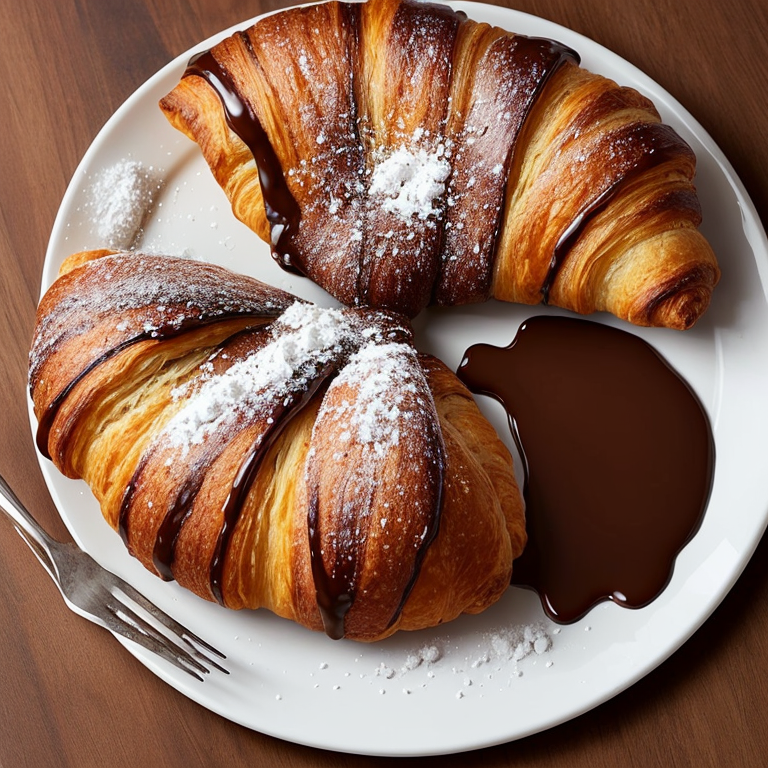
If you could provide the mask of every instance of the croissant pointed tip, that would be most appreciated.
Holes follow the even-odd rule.
[[[719,270],[696,265],[683,276],[673,276],[668,287],[662,286],[657,295],[647,306],[646,321],[638,323],[657,327],[666,327],[676,330],[690,330],[708,309],[714,288],[720,277]]]

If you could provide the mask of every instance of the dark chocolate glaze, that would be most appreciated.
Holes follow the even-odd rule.
[[[333,639],[342,639],[345,634],[345,618],[355,601],[357,589],[356,580],[357,562],[354,557],[336,560],[332,573],[328,573],[323,561],[319,521],[319,501],[316,487],[310,487],[308,501],[308,528],[310,551],[310,560],[318,607],[326,634]],[[435,463],[437,498],[433,506],[433,513],[415,558],[413,569],[398,605],[388,623],[387,628],[391,627],[399,617],[416,582],[425,556],[438,533],[442,511],[444,473],[445,469],[445,448],[441,441],[436,445],[437,459]]]
[[[197,459],[187,473],[188,480],[178,489],[172,506],[165,516],[159,528],[153,553],[153,562],[160,576],[166,580],[173,580],[172,567],[174,547],[180,531],[190,512],[205,477],[205,470],[215,457],[211,454],[204,454],[201,458]],[[131,550],[128,532],[128,525],[131,506],[147,465],[153,455],[153,450],[148,450],[142,456],[129,482],[124,491],[118,516],[118,531],[125,545]],[[223,350],[235,340],[251,337],[255,331],[269,324],[269,320],[263,320],[259,324],[236,331],[218,344],[214,356]],[[159,341],[170,337],[161,330],[152,332],[154,336],[159,333]]]
[[[173,566],[176,542],[183,527],[192,510],[195,501],[205,479],[207,469],[226,447],[226,441],[220,441],[218,446],[205,451],[195,459],[187,474],[187,479],[176,492],[173,504],[166,513],[158,529],[153,550],[153,563],[159,575],[166,580],[173,580]],[[126,490],[119,517],[119,530],[124,541],[128,547],[127,516],[133,493],[152,454],[151,451],[144,454]],[[254,340],[253,329],[247,328],[230,336],[219,344],[209,359],[218,357],[227,350],[227,357],[232,363],[241,357],[233,351],[233,343],[243,340],[247,349],[254,350]]]
[[[252,107],[241,95],[231,76],[216,58],[212,49],[192,56],[183,77],[198,76],[205,80],[219,97],[228,126],[247,146],[255,159],[271,234],[271,250],[273,258],[287,271],[302,275],[309,273],[300,249],[292,246],[293,235],[299,226],[301,211],[289,188],[280,162],[267,134]],[[554,72],[567,60],[579,63],[579,56],[575,51],[552,40],[515,36],[510,44],[518,49],[517,57],[534,75],[535,85],[524,104],[521,99],[512,142],[504,164],[508,173],[510,155],[517,135],[536,97]],[[490,278],[503,203],[503,190],[506,180],[506,172],[498,181],[499,204],[493,234],[484,240],[485,253],[469,268],[483,273],[480,277],[465,277],[462,283],[474,278],[482,284],[474,290],[485,298],[490,289]],[[467,18],[466,14],[437,4],[426,5],[402,5],[393,23],[394,28],[401,26],[410,31],[407,19],[428,9],[428,13],[455,20],[457,29]],[[359,36],[359,15],[354,4],[346,4],[354,34]],[[246,32],[236,32],[236,36],[255,59],[251,42]],[[560,253],[568,251],[563,245],[553,257],[550,283],[561,261]],[[437,298],[439,303],[456,303],[456,297],[452,294]],[[446,292],[455,279],[444,279],[445,287],[438,289]],[[361,285],[357,293],[363,297],[368,291]],[[542,290],[545,303],[548,290],[546,285]],[[435,276],[433,289],[439,283]],[[445,237],[441,229],[439,240]]]
[[[205,475],[201,468],[195,468],[190,471],[188,480],[177,495],[172,508],[165,516],[158,530],[153,551],[153,563],[160,577],[167,581],[173,580],[172,564],[174,559],[175,547],[179,534],[191,511],[194,502],[202,486]],[[127,511],[130,504],[130,496],[126,495],[121,509],[119,530],[124,542],[128,545],[126,522]],[[141,463],[129,487],[132,492],[135,487],[135,479],[140,476]]]
[[[433,515],[430,521],[429,526],[421,543],[414,562],[414,566],[405,590],[388,624],[388,628],[394,624],[402,612],[419,575],[425,556],[438,534],[442,515],[443,499],[443,487],[446,465],[445,448],[441,440],[438,450],[438,459],[435,466],[438,477],[437,485],[438,493],[433,509]]]
[[[311,488],[308,500],[308,529],[310,549],[310,560],[318,607],[322,620],[325,633],[332,639],[340,639],[344,637],[344,628],[345,618],[355,599],[354,562],[346,562],[330,576],[323,564],[319,520],[319,500],[316,488]]]
[[[633,334],[589,321],[562,317],[536,317],[524,322],[509,348],[475,345],[467,351],[458,374],[473,392],[492,396],[503,403],[525,464],[524,490],[529,541],[523,554],[516,563],[511,583],[537,590],[547,615],[566,624],[582,618],[596,603],[609,599],[625,607],[640,608],[658,597],[670,580],[677,555],[699,528],[710,494],[714,469],[714,441],[707,416],[693,391],[651,346]]]
[[[244,458],[233,481],[232,487],[223,507],[223,524],[218,537],[210,568],[210,582],[212,591],[217,601],[224,606],[222,590],[223,571],[227,549],[244,504],[262,461],[269,449],[295,416],[307,405],[318,390],[336,371],[337,364],[333,363],[320,370],[303,391],[292,394],[285,398],[271,414],[273,420],[267,430],[260,435]]]
[[[477,64],[473,89],[478,94],[462,124],[462,132],[468,123],[476,129],[470,134],[453,136],[453,155],[462,159],[460,166],[453,168],[448,183],[449,196],[459,191],[454,203],[446,209],[441,272],[435,284],[434,302],[449,305],[484,301],[490,298],[493,269],[504,212],[504,204],[514,153],[524,125],[540,94],[555,73],[569,60],[577,65],[581,61],[577,52],[553,40],[515,35],[499,38]],[[502,173],[485,175],[482,184],[467,186],[467,176],[474,174],[474,167],[491,166],[498,164],[504,168]],[[514,90],[497,87],[500,69],[515,86]],[[499,113],[507,113],[510,118],[500,123]]]
[[[183,77],[195,75],[204,79],[219,97],[222,105],[227,123],[231,129],[247,146],[255,159],[267,217],[272,232],[272,256],[287,270],[301,275],[306,271],[297,253],[293,253],[289,246],[289,237],[298,225],[300,218],[299,207],[289,189],[279,160],[258,117],[248,103],[240,95],[231,77],[216,59],[211,51],[206,51],[193,56],[188,65]],[[252,50],[246,33],[240,32],[239,36],[246,48]]]
[[[36,446],[43,457],[51,459],[48,447],[52,427],[58,413],[65,400],[78,383],[99,366],[136,343],[155,340],[160,341],[178,336],[208,324],[249,317],[249,313],[233,311],[219,314],[190,316],[181,322],[171,323],[139,333],[110,348],[92,361],[71,380],[51,401],[40,416],[36,433]],[[256,322],[254,326],[264,324],[269,321],[263,319],[263,315],[254,316],[262,318],[261,322]]]
[[[501,225],[504,209],[504,202],[512,156],[514,152],[519,134],[534,105],[544,88],[554,75],[567,61],[579,65],[581,60],[579,54],[574,50],[556,41],[539,38],[526,38],[522,36],[514,36],[515,44],[520,48],[523,59],[539,65],[538,59],[542,57],[546,63],[543,67],[535,66],[536,71],[541,70],[541,74],[529,101],[525,106],[520,125],[517,131],[505,164],[504,185],[500,200],[499,210],[496,218],[492,249],[493,254],[486,272],[484,291],[487,298],[491,293],[492,270],[497,248],[497,240]]]
[[[217,539],[210,567],[210,586],[215,599],[223,605],[222,583],[224,564],[229,543],[246,499],[264,456],[279,436],[319,389],[338,368],[338,359],[319,371],[302,391],[293,393],[280,400],[264,417],[263,422],[270,425],[260,433],[243,459],[222,508],[223,520]],[[190,515],[206,476],[206,470],[215,456],[205,452],[187,473],[188,480],[182,484],[159,527],[153,551],[153,563],[160,577],[169,581],[174,579],[173,570],[176,543],[183,527]],[[151,451],[144,454],[124,492],[118,517],[118,530],[125,544],[129,547],[128,522],[131,506],[147,463],[153,455]],[[227,445],[225,440],[214,453],[218,455]],[[231,336],[221,346],[232,340]],[[235,336],[246,335],[242,331]]]
[[[659,123],[639,123],[624,127],[620,133],[615,135],[610,147],[630,145],[633,149],[624,163],[614,158],[613,162],[618,170],[615,178],[604,187],[596,186],[594,196],[587,201],[573,220],[561,235],[556,243],[545,279],[541,288],[542,303],[548,304],[550,291],[569,252],[590,221],[608,205],[625,184],[649,170],[673,159],[689,149],[669,126]],[[606,167],[610,167],[606,161]]]

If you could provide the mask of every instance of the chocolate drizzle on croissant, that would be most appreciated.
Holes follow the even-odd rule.
[[[371,588],[362,566],[372,539],[390,523],[395,508],[389,496],[393,488],[402,496],[408,488],[419,487],[419,493],[411,500],[407,515],[398,513],[398,534],[413,554],[405,567],[390,568],[384,559],[376,568],[375,581],[385,582],[393,600],[383,605],[378,620],[388,627],[396,621],[418,577],[423,559],[438,532],[440,515],[445,467],[445,448],[439,422],[431,417],[431,395],[417,355],[392,354],[388,345],[361,349],[332,383],[325,396],[323,408],[314,426],[317,434],[329,434],[329,439],[319,441],[308,465],[308,519],[311,566],[325,631],[334,638],[343,636],[345,619],[358,594]],[[408,415],[408,434],[401,436],[414,444],[406,461],[400,460],[387,470],[378,467],[379,460],[400,438],[400,426],[383,413],[384,418],[370,419],[392,387],[398,392],[393,401]],[[376,440],[358,445],[346,443],[345,434],[356,421],[358,430],[375,433]],[[343,520],[353,507],[357,508],[355,526],[328,524],[340,511]],[[329,466],[344,462],[337,483],[322,482]],[[354,392],[355,383],[367,378],[367,383]],[[368,480],[370,473],[377,478],[373,484]],[[380,372],[370,378],[368,370]]]
[[[255,160],[264,201],[266,216],[270,226],[274,257],[281,255],[279,262],[286,270],[304,274],[297,260],[299,255],[290,256],[287,251],[287,236],[297,226],[300,216],[298,206],[288,188],[278,159],[257,116],[247,103],[238,96],[236,87],[227,73],[211,53],[207,51],[194,56],[190,61],[184,76],[188,77],[194,75],[203,78],[216,92],[222,104],[228,125],[248,147]],[[249,46],[247,37],[240,35],[244,45]]]
[[[426,627],[490,605],[508,586],[512,562],[525,542],[523,510],[510,457],[457,379],[435,360],[415,353],[407,321],[391,313],[373,310],[321,309],[253,280],[205,263],[149,255],[96,252],[75,255],[43,298],[30,357],[30,392],[41,425],[40,442],[62,473],[88,481],[108,522],[121,534],[130,552],[152,571],[228,608],[263,607],[332,636],[374,640],[402,628]]]
[[[497,28],[466,22],[461,28],[461,37],[457,42],[467,72],[463,78],[454,82],[451,94],[451,112],[446,131],[451,138],[453,162],[446,192],[446,216],[441,269],[435,288],[434,301],[439,304],[450,305],[486,301],[492,294],[493,267],[504,210],[505,194],[518,137],[534,103],[553,74],[569,61],[578,63],[579,58],[576,52],[554,41],[507,34]],[[504,79],[515,86],[500,83],[498,72],[505,72]]]
[[[670,127],[660,123],[644,126],[630,125],[613,138],[611,163],[605,166],[611,168],[611,173],[605,177],[601,185],[596,187],[590,197],[558,239],[541,290],[543,304],[548,303],[550,291],[571,248],[595,214],[604,209],[615,195],[619,194],[622,186],[649,169],[675,160],[681,152],[680,140]],[[694,160],[691,152],[689,159]]]
[[[517,35],[469,19],[444,6],[406,0],[368,0],[362,4],[332,2],[292,9],[264,18],[195,59],[177,87],[159,102],[170,122],[198,143],[216,178],[229,197],[236,215],[271,245],[274,257],[283,265],[301,271],[347,305],[381,307],[413,316],[429,303],[458,304],[496,299],[534,304],[544,302],[581,312],[609,311],[636,324],[689,328],[706,308],[720,273],[713,252],[697,228],[702,218],[693,186],[695,159],[689,146],[671,129],[663,125],[653,104],[637,92],[580,68],[578,54],[557,42]],[[275,216],[274,188],[290,215]],[[687,195],[685,204],[677,206],[675,191]]]
[[[93,252],[101,258],[87,262],[85,268],[60,278],[57,290],[76,293],[77,301],[67,299],[56,304],[56,313],[50,312],[47,301],[56,302],[58,293],[53,292],[41,302],[39,311],[46,324],[38,326],[30,354],[30,387],[42,389],[47,400],[46,410],[38,417],[37,446],[43,456],[50,458],[51,429],[65,400],[82,379],[95,369],[134,345],[159,343],[213,323],[221,324],[228,321],[252,326],[262,324],[287,306],[288,294],[275,290],[265,296],[265,290],[256,290],[256,281],[245,280],[237,284],[221,269],[212,265],[193,266],[191,262],[179,260],[178,269],[169,275],[153,257],[129,261],[104,258],[110,252]],[[57,349],[64,346],[77,350],[68,364],[78,369],[54,395],[48,391],[54,378],[48,369],[61,363],[56,360]],[[171,302],[180,303],[184,309],[171,315],[168,310]],[[114,311],[123,311],[120,321],[112,328]],[[56,443],[65,443],[68,438],[61,427]],[[142,296],[143,306],[134,306],[137,293]],[[88,290],[81,289],[86,283],[95,286]],[[105,307],[110,307],[110,315],[105,317]],[[159,270],[163,272],[161,281],[157,280]]]

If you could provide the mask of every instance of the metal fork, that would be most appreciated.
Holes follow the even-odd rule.
[[[22,504],[4,478],[0,477],[0,508],[10,519],[19,534],[29,546],[52,578],[70,609],[93,622],[142,646],[201,681],[211,668],[230,674],[211,655],[224,659],[224,655],[157,607],[125,581],[102,567],[92,558],[73,543],[62,543],[50,537]],[[125,598],[138,606],[181,642],[176,642],[153,626],[129,606]]]

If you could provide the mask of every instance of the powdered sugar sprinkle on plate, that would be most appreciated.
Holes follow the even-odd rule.
[[[136,160],[125,159],[105,168],[94,178],[85,207],[94,226],[96,235],[103,246],[119,250],[127,250],[136,245],[145,219],[163,185],[162,178],[154,167]]]

